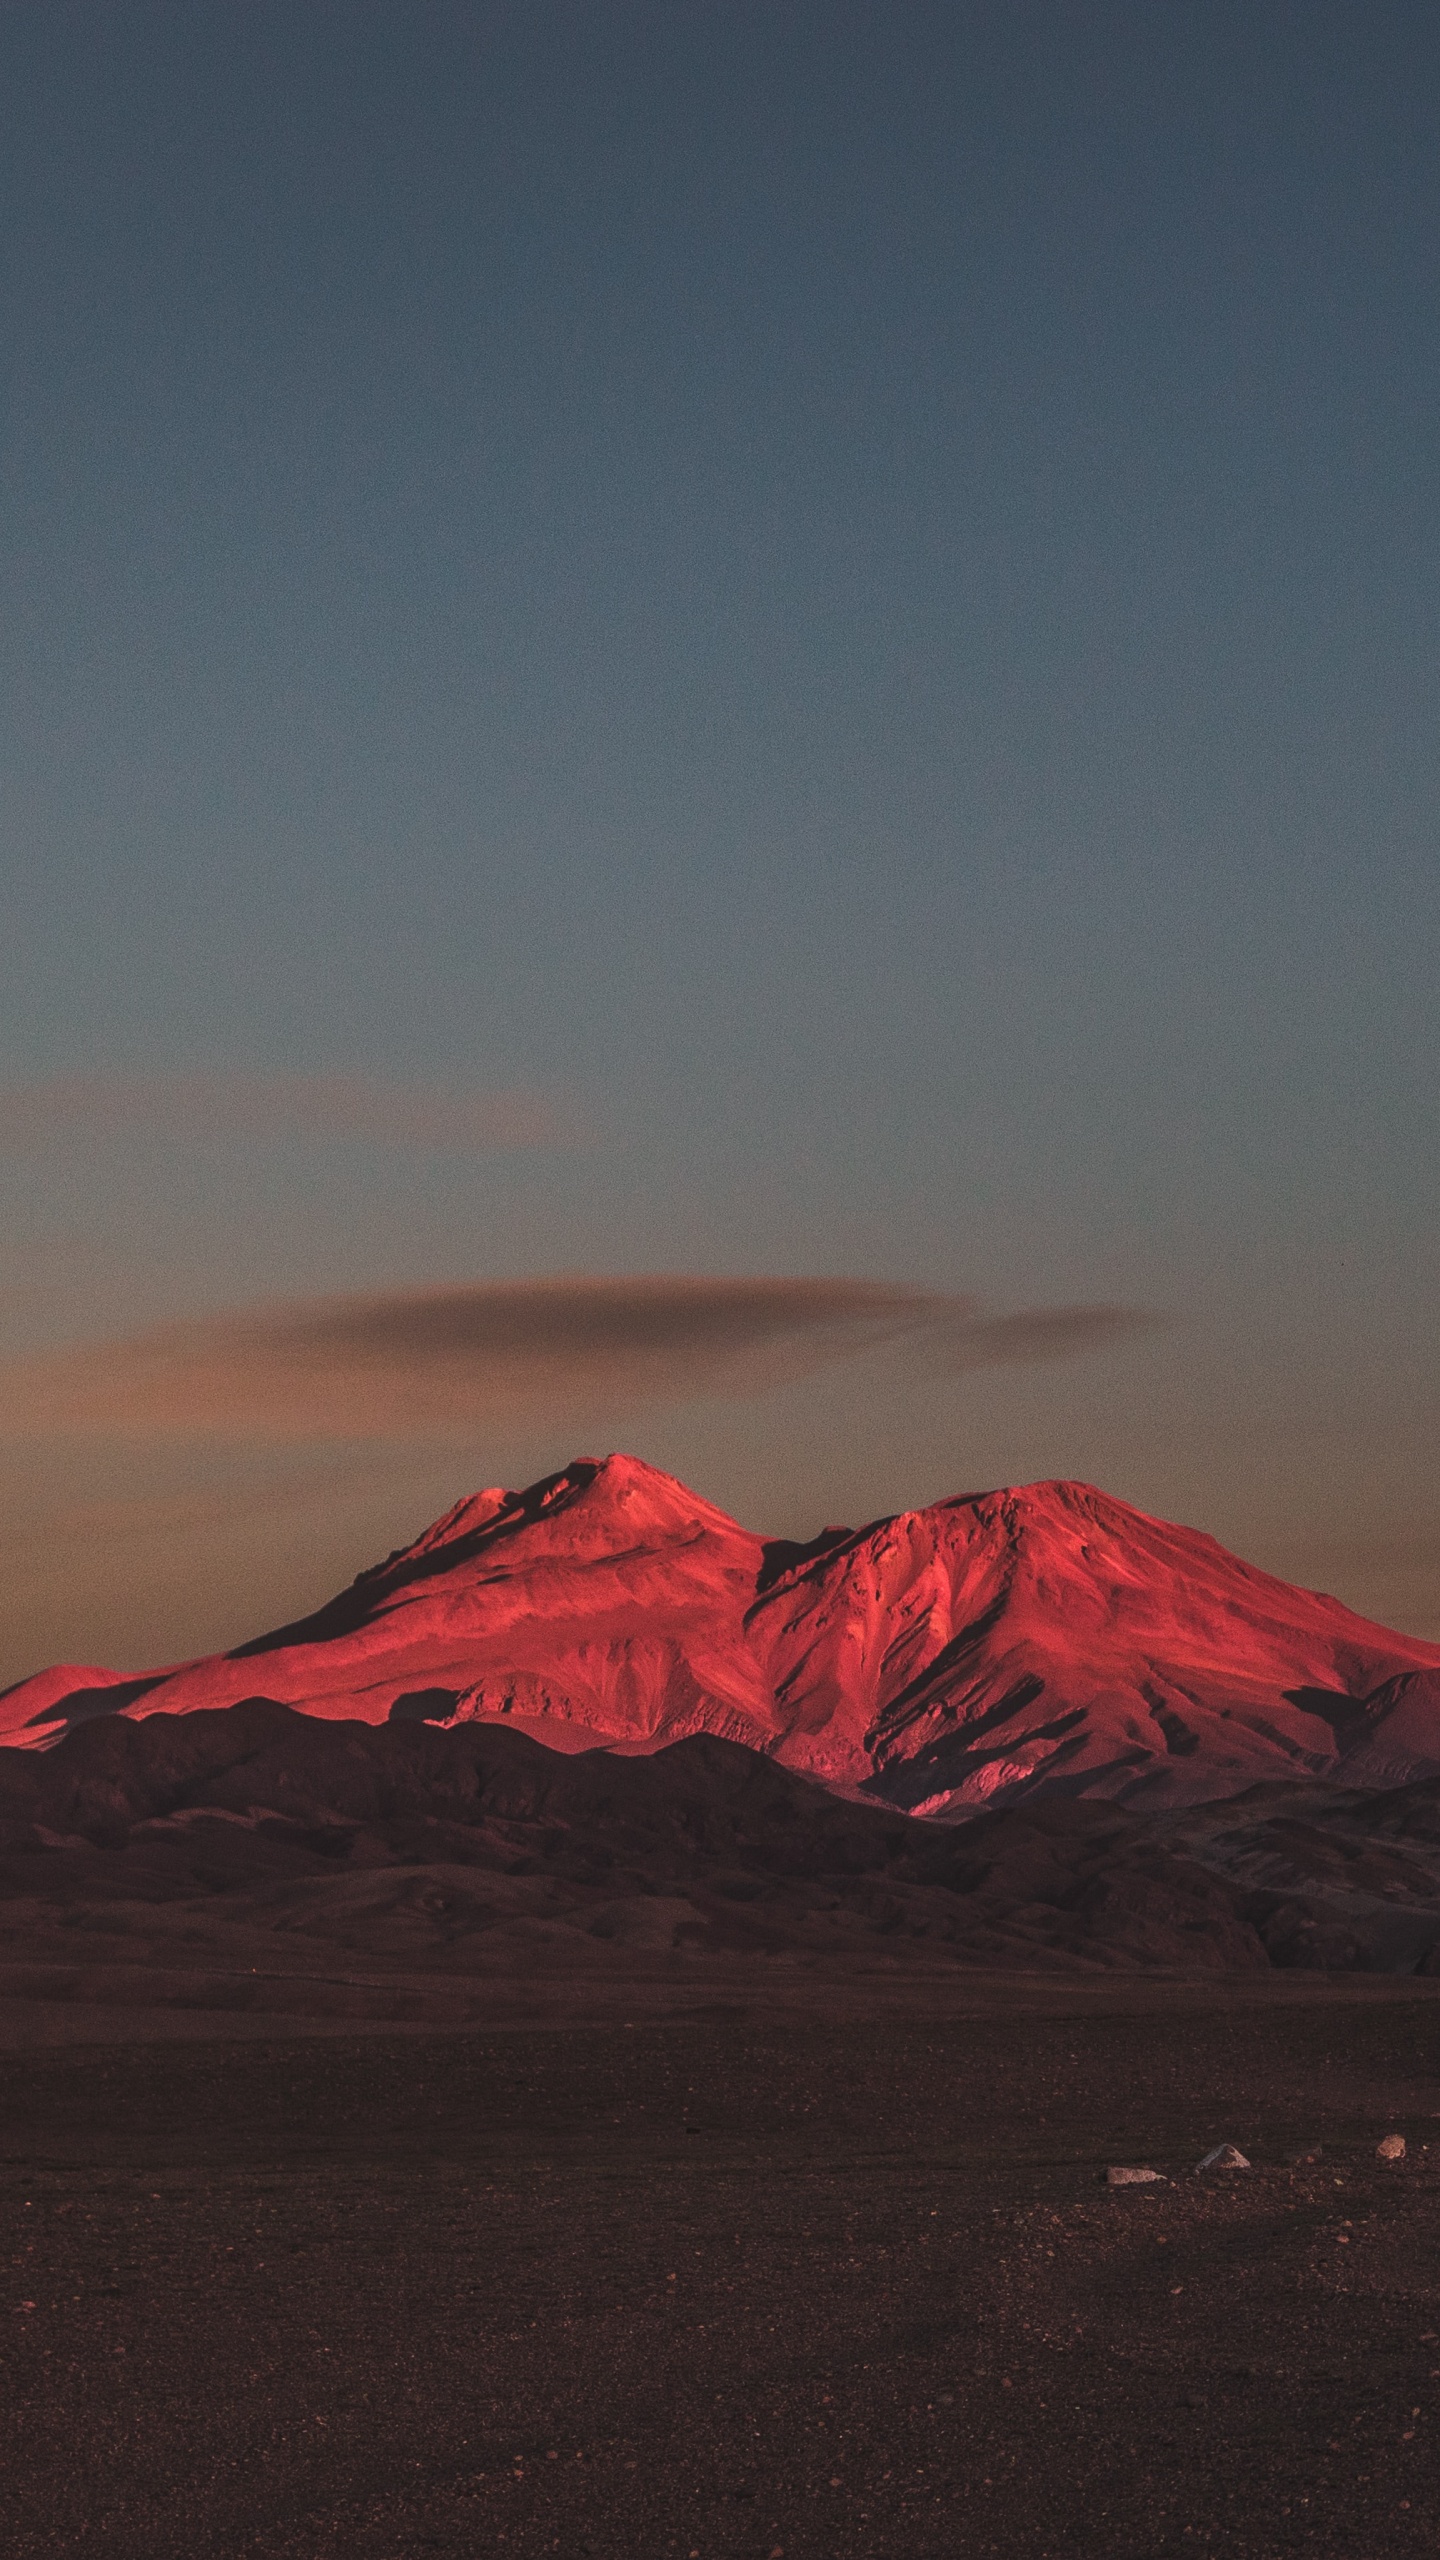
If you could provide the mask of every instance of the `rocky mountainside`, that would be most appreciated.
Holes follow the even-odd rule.
[[[35,1748],[95,1715],[174,1716],[265,1698],[325,1719],[450,1725],[499,1721],[555,1749],[647,1753],[699,1733],[743,1744],[827,1785],[944,1819],[1027,1798],[1097,1796],[1155,1808],[1211,1801],[1263,1781],[1324,1778],[1363,1788],[1399,1786],[1440,1774],[1440,1648],[1392,1633],[1242,1563],[1205,1535],[1157,1521],[1086,1485],[1059,1482],[957,1497],[855,1530],[829,1528],[806,1545],[760,1539],[669,1477],[631,1457],[579,1461],[527,1491],[478,1493],[311,1616],[222,1655],[135,1677],[71,1665],[39,1674],[0,1697],[0,1744]]]

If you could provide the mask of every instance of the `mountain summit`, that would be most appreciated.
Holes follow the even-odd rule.
[[[825,1783],[939,1817],[1034,1793],[1107,1796],[1162,1806],[1224,1796],[1262,1779],[1319,1776],[1375,1787],[1440,1773],[1440,1648],[1381,1629],[1330,1598],[1297,1589],[1234,1558],[1208,1536],[1156,1520],[1085,1484],[1057,1482],[956,1497],[856,1529],[829,1528],[807,1544],[761,1539],[660,1471],[628,1456],[580,1460],[522,1492],[493,1489],[472,1496],[312,1615],[222,1655],[137,1677],[61,1666],[0,1697],[0,1743],[36,1747],[94,1714],[177,1715],[265,1696],[321,1718],[446,1723],[502,1719],[555,1749],[647,1752],[700,1731],[739,1741]]]

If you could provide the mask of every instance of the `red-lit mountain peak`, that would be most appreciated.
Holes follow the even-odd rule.
[[[507,1719],[558,1747],[649,1750],[698,1730],[724,1734],[829,1782],[938,1814],[1030,1792],[1095,1793],[1170,1802],[1228,1793],[1266,1776],[1344,1774],[1379,1781],[1440,1770],[1440,1649],[1371,1625],[1329,1598],[1297,1589],[1239,1561],[1206,1535],[1154,1519],[1086,1484],[1047,1483],[959,1497],[805,1543],[761,1540],[671,1477],[629,1456],[580,1460],[522,1492],[491,1489],[470,1497],[311,1616],[216,1658],[145,1676],[41,1674],[0,1701],[0,1738],[34,1744],[110,1704],[128,1715],[187,1712],[264,1694],[325,1718]]]

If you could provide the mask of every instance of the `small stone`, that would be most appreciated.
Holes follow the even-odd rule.
[[[1384,2137],[1377,2146],[1376,2157],[1380,2160],[1393,2163],[1402,2160],[1406,2153],[1406,2144],[1403,2135],[1392,2133]]]
[[[1162,2175],[1147,2166],[1109,2166],[1104,2174],[1107,2186],[1114,2188],[1126,2186],[1166,2182]]]
[[[1248,2170],[1252,2165],[1246,2156],[1233,2144],[1227,2143],[1212,2148],[1197,2165],[1196,2174],[1213,2169],[1228,2170]]]

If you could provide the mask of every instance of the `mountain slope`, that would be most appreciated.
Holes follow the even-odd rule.
[[[264,1696],[332,1720],[455,1722],[501,1719],[556,1748],[647,1751],[702,1731],[745,1744],[830,1784],[938,1816],[1039,1792],[1175,1804],[1223,1796],[1264,1778],[1322,1776],[1390,1786],[1440,1772],[1440,1648],[1391,1633],[1240,1562],[1205,1535],[1159,1522],[1088,1486],[1059,1483],[964,1496],[801,1546],[758,1538],[657,1470],[619,1455],[579,1462],[522,1493],[488,1490],[463,1503],[312,1616],[218,1657],[134,1678],[88,1670],[44,1672],[0,1698],[0,1743],[39,1745],[95,1713],[182,1714]]]

